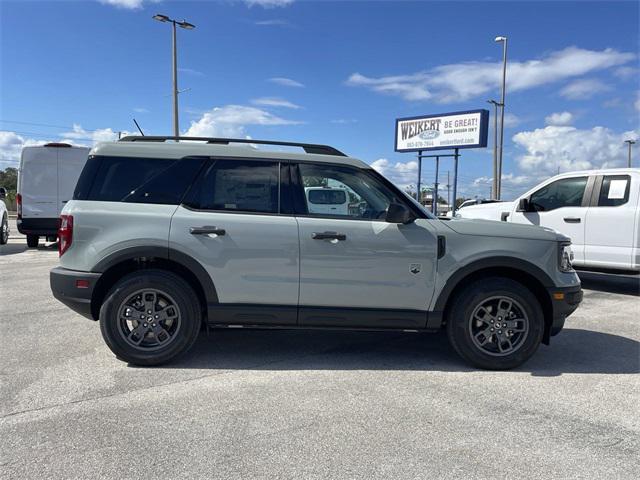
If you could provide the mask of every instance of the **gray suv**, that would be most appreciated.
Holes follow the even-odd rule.
[[[187,351],[195,341],[203,324],[209,327],[291,328],[435,331],[445,328],[452,346],[465,361],[484,369],[508,369],[520,365],[562,328],[566,317],[576,309],[582,297],[579,279],[571,267],[570,240],[554,231],[533,226],[478,220],[439,220],[366,164],[325,145],[230,139],[155,137],[147,136],[100,144],[91,151],[71,201],[62,210],[59,233],[60,265],[50,272],[51,289],[57,299],[88,318],[99,321],[104,340],[119,359],[138,365],[157,365]],[[310,205],[333,195],[305,195],[305,189],[344,190],[349,205],[334,211],[322,205]],[[290,152],[295,146],[304,152]]]

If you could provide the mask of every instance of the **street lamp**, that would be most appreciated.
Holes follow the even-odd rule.
[[[185,20],[177,21],[165,15],[157,14],[151,18],[164,23],[169,21],[172,25],[172,52],[173,92],[174,137],[179,137],[178,101],[177,61],[176,30],[176,25],[187,30],[191,30],[195,28],[195,25],[187,22]]]
[[[504,116],[505,104],[506,82],[507,47],[507,37],[503,36],[497,36],[494,42],[503,43],[503,61],[502,84],[501,107],[500,141],[500,147],[497,173],[498,177],[496,197],[499,201],[501,197],[501,179],[502,171],[503,149],[504,141],[503,137],[504,133]]]
[[[625,144],[626,142],[628,145],[628,168],[631,168],[631,151],[632,145],[636,143],[635,141],[631,140],[625,140]]]
[[[494,137],[493,160],[493,171],[492,194],[492,199],[497,199],[498,183],[498,158],[497,156],[498,142],[497,123],[498,107],[502,105],[502,104],[492,99],[493,100],[487,100],[487,102],[494,105]]]

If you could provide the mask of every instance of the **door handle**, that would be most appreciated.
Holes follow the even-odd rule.
[[[192,235],[203,235],[214,234],[220,236],[227,234],[225,229],[218,228],[214,226],[202,226],[200,227],[191,227],[189,230]]]
[[[579,223],[581,222],[581,218],[577,217],[564,217],[564,221],[567,223]]]
[[[324,240],[326,239],[342,241],[346,240],[346,234],[339,233],[335,232],[315,232],[313,233],[312,234],[312,238],[318,240]]]

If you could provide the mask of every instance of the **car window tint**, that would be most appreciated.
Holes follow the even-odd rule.
[[[378,219],[383,220],[386,216],[386,211],[390,203],[402,203],[391,190],[371,175],[362,170],[352,168],[326,164],[310,164],[300,163],[299,168],[300,174],[305,193],[305,199],[308,214],[312,216],[324,216],[360,219]]]
[[[558,208],[576,206],[581,206],[583,197],[587,182],[587,177],[577,177],[561,179],[543,187],[531,195],[530,203],[535,211],[550,211]]]
[[[618,206],[627,203],[629,199],[630,185],[630,176],[626,175],[616,175],[614,176],[604,176],[601,187],[598,202],[598,206]]]
[[[200,209],[263,213],[279,213],[279,162],[252,161],[245,160],[219,160],[209,167],[200,185],[193,205]]]

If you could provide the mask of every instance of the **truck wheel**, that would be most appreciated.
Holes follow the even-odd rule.
[[[120,359],[132,364],[144,366],[157,365],[168,362],[189,349],[197,338],[202,320],[199,301],[193,290],[181,277],[163,270],[144,270],[129,274],[116,283],[108,294],[101,308],[99,318],[101,331],[105,341],[113,353]]]
[[[2,245],[7,244],[9,236],[9,229],[8,220],[6,216],[5,214],[0,225],[0,245]]]
[[[33,235],[29,234],[28,236],[27,234],[27,244],[29,248],[37,248],[39,243],[39,236],[37,235]]]
[[[542,340],[544,329],[544,319],[542,309],[535,296],[520,283],[506,278],[491,277],[474,282],[458,294],[453,303],[447,319],[447,332],[450,343],[459,355],[470,364],[483,369],[498,370],[510,369],[519,366],[534,354]]]

